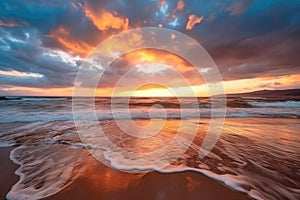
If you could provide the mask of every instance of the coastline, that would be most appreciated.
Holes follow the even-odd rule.
[[[80,177],[69,186],[58,193],[45,199],[50,200],[55,199],[59,200],[68,199],[117,199],[147,199],[151,200],[156,199],[179,199],[213,199],[236,200],[247,200],[251,199],[248,195],[235,191],[220,183],[206,176],[196,172],[190,171],[171,173],[150,172],[143,174],[138,174],[122,172],[111,169],[101,164],[92,158],[94,164],[90,164],[84,175]]]
[[[233,190],[218,182],[197,172],[189,171],[173,173],[167,173],[151,172],[143,174],[138,174],[122,172],[111,169],[101,164],[92,157],[90,155],[88,160],[87,158],[86,169],[86,173],[73,182],[72,184],[54,195],[43,198],[47,200],[58,199],[56,200],[69,199],[140,199],[197,199],[201,198],[206,199],[244,200],[251,199],[247,195]],[[0,198],[5,199],[8,192],[14,184],[18,181],[19,177],[15,173],[19,166],[13,163],[9,158],[10,151],[14,149],[14,147],[4,147],[0,149],[0,169],[2,173],[0,175]]]

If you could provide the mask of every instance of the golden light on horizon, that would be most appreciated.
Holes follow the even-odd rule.
[[[259,85],[264,84],[272,83],[276,80],[280,84],[281,88],[286,89],[291,88],[292,86],[297,84],[300,85],[300,75],[290,75],[292,76],[270,77],[256,78],[236,80],[226,81],[223,82],[224,87],[227,94],[234,93],[238,93],[249,92],[257,90],[268,89],[273,89],[266,87],[259,87]],[[6,89],[3,89],[3,91],[9,92],[14,96],[31,95],[35,96],[72,96],[73,92],[73,87],[57,88],[49,88],[45,89],[43,88],[21,87],[10,87]],[[133,92],[124,88],[123,92],[115,95],[120,96],[124,96],[132,94],[135,96],[145,97],[166,96],[175,96],[170,90],[174,90],[181,94],[181,96],[186,96],[185,87],[171,88],[160,87],[148,85],[147,86],[139,88],[139,90]],[[209,96],[206,84],[200,85],[192,85],[191,88],[194,92],[196,96]],[[112,94],[113,87],[108,87],[106,88],[97,88],[95,92],[95,96],[111,96]],[[83,92],[81,96],[91,96],[90,93],[85,93]]]
[[[158,96],[173,97],[177,95],[175,94],[174,93],[174,92],[165,86],[163,86],[159,84],[146,84],[138,88],[134,91],[126,91],[122,94],[121,95],[137,97],[153,97]]]
[[[73,87],[55,88],[39,88],[25,87],[21,87],[15,86],[17,87],[11,87],[4,89],[3,90],[12,94],[11,96],[72,96],[73,88]]]
[[[197,70],[189,63],[179,56],[165,51],[152,49],[142,49],[137,51],[131,52],[120,57],[119,52],[111,52],[111,56],[119,58],[116,59],[123,59],[120,65],[114,66],[116,70],[109,74],[109,76],[113,76],[113,78],[108,78],[109,81],[114,78],[119,79],[128,70],[135,69],[136,75],[131,77],[131,81],[125,82],[114,96],[126,96],[147,97],[164,96],[168,97],[175,96],[210,96],[207,86],[203,80],[198,74]],[[258,77],[254,78],[230,80],[223,81],[223,85],[226,93],[240,93],[266,89],[284,89],[295,88],[296,86],[300,86],[300,75],[294,75]],[[16,87],[3,87],[4,95],[7,93],[18,96],[23,94],[40,96],[72,96],[73,92],[73,86],[58,88],[52,87],[42,88],[38,88],[22,86]],[[110,82],[105,84],[105,88],[100,86],[95,90],[91,90],[91,88],[82,88],[82,94],[79,96],[112,96],[116,82]],[[131,83],[143,83],[143,81],[151,81],[151,77],[157,77],[162,74],[163,74],[165,78],[164,82],[167,83],[168,87],[156,84],[149,84],[143,85],[139,88],[133,91]],[[20,78],[27,77],[40,78],[42,75],[31,73],[23,73],[15,71],[0,71],[0,75],[7,76],[11,76]],[[169,69],[176,71],[180,74],[183,74],[184,78],[189,82],[189,86],[181,84],[180,80],[169,76]],[[112,49],[109,48],[104,50],[110,51]],[[124,66],[125,62],[128,66]]]

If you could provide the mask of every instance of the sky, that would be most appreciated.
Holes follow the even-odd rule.
[[[267,89],[281,89],[300,88],[300,11],[300,0],[245,0],[241,1],[225,0],[120,0],[83,0],[77,1],[49,0],[1,0],[0,5],[0,96],[34,95],[59,96],[71,96],[77,71],[86,57],[101,42],[116,34],[135,28],[148,27],[166,28],[178,31],[187,35],[200,43],[214,60],[223,78],[223,84],[227,93],[236,93]],[[180,81],[168,74],[169,67],[173,68],[184,75],[190,83],[192,89],[196,91],[197,95],[205,95],[205,84],[201,78],[195,74],[194,68],[187,61],[176,55],[161,51],[148,49],[132,52],[117,59],[105,73],[103,79],[98,87],[97,94],[105,96],[111,95],[112,90],[117,81],[127,70],[135,69],[135,75],[123,87],[122,95],[127,95],[131,83],[164,75],[184,96],[184,91],[180,86]],[[153,84],[141,86],[136,96],[145,96],[166,95],[167,88]]]

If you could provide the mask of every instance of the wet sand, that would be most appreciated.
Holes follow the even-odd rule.
[[[7,193],[14,184],[18,181],[19,177],[13,173],[17,170],[17,169],[19,166],[13,163],[9,158],[10,151],[15,147],[10,147],[8,148],[0,148],[0,199],[6,199],[5,197]]]
[[[143,174],[139,173],[136,174],[117,171],[109,168],[101,164],[92,157],[90,155],[87,159],[85,173],[72,184],[58,193],[45,199],[50,200],[55,199],[60,200],[75,199],[108,199],[112,200],[135,199],[171,199],[224,199],[237,200],[250,199],[247,195],[234,191],[215,181],[205,176],[195,172],[184,172],[165,174],[153,172]],[[14,173],[18,166],[13,163],[9,158],[9,152],[14,148],[0,148],[0,168],[1,172],[0,177],[0,199],[4,199],[7,193],[14,183],[18,182],[18,177]]]
[[[147,174],[138,184],[129,187],[125,190],[116,191],[112,193],[103,193],[100,188],[91,187],[91,183],[84,178],[77,181],[68,188],[48,199],[89,199],[143,199],[148,200],[159,199],[168,199],[172,200],[176,199],[180,200],[185,199],[196,199],[194,200],[205,199],[207,200],[212,199],[237,200],[250,199],[246,195],[235,192],[216,182],[202,175],[191,172],[187,172],[172,174],[161,174],[156,172]]]
[[[190,171],[186,172],[172,173],[167,174],[163,173],[153,172],[142,174],[136,174],[117,171],[104,166],[97,161],[92,163],[90,163],[84,175],[78,179],[72,184],[61,192],[46,199],[50,200],[55,199],[59,200],[72,199],[106,199],[113,200],[136,199],[142,199],[146,200],[161,199],[172,200],[193,199],[197,200],[202,199],[207,199],[242,200],[251,199],[246,195],[229,189],[220,183],[198,173]]]

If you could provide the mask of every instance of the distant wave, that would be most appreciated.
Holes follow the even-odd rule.
[[[125,110],[120,109],[113,114],[110,110],[97,111],[97,120],[102,121],[109,120],[132,119],[184,119],[207,118],[211,118],[211,109],[200,109],[200,112],[193,109],[182,109],[182,113],[180,109],[173,109],[159,110],[151,112],[151,116],[148,111],[137,109],[130,109],[130,114],[129,116]],[[64,121],[74,121],[72,110],[68,111],[44,112],[26,112],[16,113],[14,112],[0,113],[0,123],[23,122],[36,122],[41,121],[41,122]],[[226,118],[243,118],[247,117],[260,118],[300,118],[300,108],[296,108],[289,110],[282,108],[269,109],[257,108],[250,108],[252,109],[244,108],[232,108],[226,110]],[[82,111],[77,120],[94,120],[94,117],[87,112]]]
[[[54,101],[67,100],[71,98],[63,97],[59,97],[51,98],[47,97],[35,98],[26,98],[22,97],[22,100],[27,101]]]
[[[291,107],[295,108],[293,107],[299,107],[300,109],[300,102],[298,101],[288,101],[284,102],[262,102],[248,103],[252,106],[255,107]]]
[[[72,99],[69,97],[0,97],[0,100],[7,101],[56,101],[65,100]]]
[[[122,97],[118,97],[113,99],[114,107],[119,108],[126,108],[129,106],[131,108],[149,108],[155,105],[159,105],[167,109],[190,109],[201,108],[199,109],[211,108],[212,106],[210,98],[191,98],[187,97],[179,99],[173,98],[166,98],[162,97],[158,98],[133,98],[129,100],[129,105],[127,105],[126,99]],[[273,107],[300,108],[300,102],[296,99],[290,99],[282,97],[280,98],[249,97],[229,97],[226,101],[228,108],[248,108],[255,107],[266,108]],[[48,106],[42,103],[50,103],[53,101],[58,102],[66,102],[66,104],[61,106],[71,107],[72,97],[0,97],[0,103],[15,102],[30,102],[34,103],[35,108],[39,105],[43,107]],[[111,98],[95,97],[95,106],[105,107],[111,107]],[[84,104],[91,103],[90,98],[83,98],[75,98],[77,102],[81,102]],[[55,106],[55,104],[49,105],[50,106]],[[22,106],[21,104],[16,106]],[[37,104],[38,101],[40,104]]]
[[[182,119],[207,118],[211,118],[211,107],[209,98],[198,98],[198,100],[187,98],[183,98],[183,102],[179,103],[175,98],[133,98],[128,106],[125,102],[124,98],[118,98],[114,106],[115,112],[111,111],[111,98],[96,98],[94,104],[88,98],[78,98],[76,104],[81,107],[81,115],[79,120],[94,120],[94,118],[89,116],[88,109],[95,106],[97,114],[97,120],[102,121],[106,120],[121,119]],[[57,121],[73,121],[72,104],[70,97],[23,97],[20,99],[0,101],[0,123],[23,122],[31,122],[42,121],[46,122]],[[231,118],[243,118],[247,117],[258,118],[300,118],[300,101],[271,99],[252,99],[231,98],[227,99],[226,117]],[[130,115],[128,115],[125,108],[130,108]],[[160,107],[152,109],[157,104],[162,105]],[[147,112],[151,110],[151,113]]]

